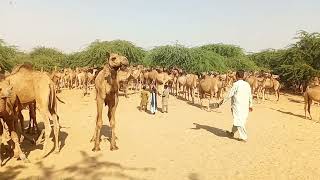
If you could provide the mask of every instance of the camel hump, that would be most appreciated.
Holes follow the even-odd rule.
[[[20,64],[14,67],[11,74],[14,74],[20,71],[21,70],[25,70],[32,71],[33,69],[33,65],[31,63],[27,62],[26,62],[22,64]]]

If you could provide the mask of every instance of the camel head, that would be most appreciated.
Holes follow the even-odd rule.
[[[9,82],[5,80],[1,80],[3,81],[0,81],[0,96],[1,100],[3,98],[7,98],[11,96],[12,92],[13,86],[11,86]]]
[[[122,67],[126,67],[130,64],[129,63],[128,59],[124,56],[119,55],[114,53],[110,53],[110,56],[108,61],[109,67],[115,70],[117,70]]]

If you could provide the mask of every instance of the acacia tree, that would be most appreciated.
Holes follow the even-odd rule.
[[[3,40],[0,39],[0,66],[1,71],[7,71],[11,70],[14,65],[13,60],[14,57],[16,56],[17,52],[16,48],[11,46],[6,45]]]

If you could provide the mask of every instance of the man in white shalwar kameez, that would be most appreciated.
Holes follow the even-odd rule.
[[[234,134],[239,130],[240,140],[246,141],[247,139],[247,134],[245,126],[248,116],[250,110],[251,113],[252,109],[252,97],[251,88],[249,84],[245,81],[244,80],[244,71],[241,70],[236,73],[237,80],[233,85],[229,93],[225,98],[220,104],[227,101],[231,98],[231,109],[233,117],[233,125],[232,130],[231,132],[227,131],[228,135],[234,138]]]

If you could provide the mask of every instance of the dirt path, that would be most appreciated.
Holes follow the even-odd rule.
[[[229,130],[232,124],[229,103],[224,104],[221,108],[210,112],[202,111],[198,107],[190,105],[186,102],[170,96],[169,114],[158,113],[155,116],[137,111],[139,100],[139,95],[131,95],[128,100],[121,96],[117,116],[117,131],[119,150],[113,152],[109,151],[108,132],[108,123],[105,117],[101,147],[102,151],[97,153],[92,152],[93,144],[89,142],[93,134],[95,123],[96,108],[93,94],[84,98],[80,90],[67,90],[58,95],[67,103],[59,105],[59,112],[62,126],[61,130],[62,148],[60,154],[51,154],[41,162],[36,160],[40,147],[31,147],[27,142],[23,144],[30,160],[33,163],[27,164],[11,159],[0,170],[0,179],[52,179],[110,179],[115,180],[119,179],[138,180],[142,179],[171,180],[175,179],[179,180],[244,179],[318,179],[320,175],[320,125],[301,117],[304,113],[303,109],[302,98],[293,96],[282,96],[279,103],[270,101],[260,104],[255,104],[254,112],[250,114],[247,126],[249,138],[247,144],[226,137],[225,130]],[[319,114],[316,105],[313,109],[314,118],[318,118]]]

